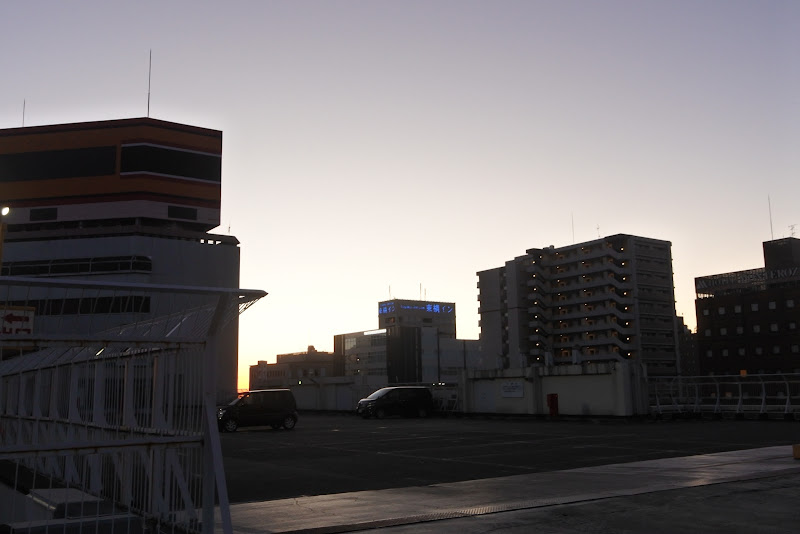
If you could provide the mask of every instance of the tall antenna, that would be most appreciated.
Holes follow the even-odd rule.
[[[768,196],[768,202],[769,212],[770,222],[771,240],[774,240],[774,237],[772,220],[771,203],[769,195]]]
[[[151,84],[152,60],[152,49],[150,49],[149,56],[148,84],[147,103],[147,117],[150,118],[150,106]]]
[[[574,219],[574,212],[571,212],[571,219],[572,231],[572,235],[573,245],[575,242],[575,238]]]
[[[26,105],[26,101],[24,98],[23,102],[22,117],[22,127],[26,126],[25,125],[25,117]]]

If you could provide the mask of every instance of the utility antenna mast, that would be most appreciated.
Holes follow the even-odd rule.
[[[768,204],[769,212],[770,222],[771,240],[774,240],[773,225],[772,220],[771,203],[769,195],[768,196]]]
[[[25,117],[26,105],[26,101],[24,98],[23,102],[22,115],[22,127],[26,126],[25,125]]]
[[[149,56],[148,82],[147,105],[147,117],[150,118],[150,106],[151,84],[152,60],[152,49],[150,49]]]

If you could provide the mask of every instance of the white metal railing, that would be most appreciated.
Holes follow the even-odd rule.
[[[771,417],[800,418],[800,374],[765,374],[740,376],[738,375],[649,378],[650,412],[657,415],[670,414],[703,414]]]
[[[216,419],[213,338],[225,324],[266,294],[262,291],[0,277],[0,311],[3,328],[0,337],[0,525],[6,524],[10,532],[51,532],[74,528],[76,532],[213,532],[217,514],[225,532],[232,532]]]

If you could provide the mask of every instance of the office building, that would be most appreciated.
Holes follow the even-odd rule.
[[[735,374],[800,373],[800,259],[800,239],[792,237],[763,242],[764,267],[695,278],[697,326],[698,363],[701,374]]]
[[[460,372],[466,368],[477,368],[483,365],[476,340],[457,340],[456,335],[456,310],[455,303],[395,299],[378,303],[378,319],[379,329],[334,336],[334,353],[341,354],[344,364],[344,374],[348,376],[365,376],[371,385],[418,383],[450,383],[459,381]]]
[[[239,244],[235,237],[208,233],[220,223],[222,131],[145,118],[93,122],[7,129],[0,130],[0,179],[3,203],[12,209],[3,219],[6,229],[2,268],[3,275],[34,277],[66,277],[102,281],[227,288],[239,288]],[[54,320],[67,315],[104,322],[110,327],[163,309],[156,294],[139,301],[92,310],[83,309],[80,302],[43,303],[36,311],[36,322]],[[237,391],[238,320],[233,320],[216,338],[218,397],[227,399]]]
[[[265,361],[260,361],[255,365],[250,366],[250,373],[249,390],[277,387],[286,387],[293,379],[295,384],[305,378],[311,379],[338,376],[343,376],[343,369],[341,360],[336,354],[322,351],[317,351],[314,346],[308,346],[307,351],[277,355],[275,364],[270,364]]]
[[[481,350],[485,358],[495,358],[503,368],[623,359],[643,362],[649,375],[675,375],[678,371],[676,340],[676,319],[670,242],[630,235],[618,234],[583,243],[562,247],[535,248],[497,268],[478,272],[480,335]]]

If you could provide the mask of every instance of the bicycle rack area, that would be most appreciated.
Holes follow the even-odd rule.
[[[702,376],[663,378],[649,378],[650,413],[655,416],[706,416],[735,418],[790,419],[800,420],[800,374],[740,375]]]

